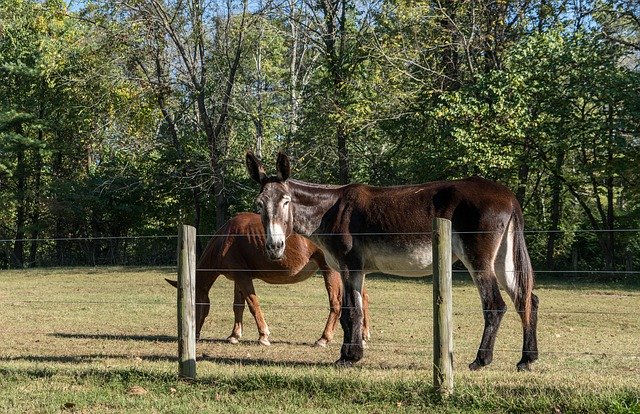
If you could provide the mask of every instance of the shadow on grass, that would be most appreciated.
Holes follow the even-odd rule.
[[[327,362],[314,362],[295,360],[279,361],[260,358],[228,357],[218,357],[208,354],[202,354],[202,357],[197,359],[198,362],[210,362],[222,365],[258,366],[267,367],[271,366],[276,367],[334,367],[335,364]]]
[[[84,355],[58,355],[54,356],[36,355],[27,355],[4,357],[0,357],[0,362],[18,362],[49,363],[71,364],[90,363],[98,362],[112,359],[145,362],[143,361],[162,362],[178,362],[178,357],[164,354],[155,354],[139,355],[135,356],[122,354],[88,354]],[[280,361],[258,358],[259,359],[252,358],[216,357],[208,354],[204,354],[196,359],[199,362],[211,362],[216,364],[225,365],[256,367],[260,366],[269,367],[331,367],[336,366],[332,363],[300,361]]]
[[[17,361],[60,363],[67,363],[71,364],[93,362],[110,359],[132,360],[138,358],[143,361],[177,362],[178,357],[160,354],[135,355],[117,354],[90,354],[88,355],[58,355],[54,356],[38,355],[26,355],[14,357],[0,357],[0,361],[8,362]],[[238,357],[217,357],[209,353],[204,353],[196,359],[200,362],[206,361],[224,365],[261,366],[320,367],[327,367],[334,366],[334,363],[299,361],[287,361]],[[104,334],[64,333],[57,332],[48,335],[58,338],[71,339],[87,339],[120,341],[124,340],[171,343],[177,343],[177,337],[166,335],[138,335]],[[242,347],[249,348],[262,347],[257,340],[253,341],[246,340],[236,344],[229,344],[226,339],[205,339],[198,340],[198,344],[220,344],[235,348]],[[312,348],[313,343],[280,340],[271,342],[272,344],[306,346]]]
[[[89,354],[85,355],[48,355],[27,355],[4,357],[5,356],[0,357],[0,361],[5,362],[12,362],[21,361],[43,363],[68,363],[72,364],[102,361],[108,359],[134,360],[138,358],[143,361],[159,361],[170,362],[178,360],[177,356],[172,356],[160,354],[143,355],[131,356],[133,355],[115,354]]]
[[[47,356],[45,355],[27,355],[4,357],[0,357],[0,361],[5,362],[16,362],[21,361],[39,363],[57,363],[68,364],[89,363],[102,361],[110,359],[147,361],[162,362],[178,362],[177,356],[173,356],[162,354],[155,354],[139,355],[135,356],[123,354],[104,354],[66,355]],[[330,367],[334,365],[330,363],[320,363],[301,361],[278,361],[265,359],[222,357],[216,357],[209,354],[204,354],[196,359],[199,363],[207,361],[223,365],[260,366],[310,367],[318,366]]]
[[[177,337],[166,335],[134,335],[112,334],[94,334],[72,333],[65,333],[57,332],[47,335],[59,338],[72,339],[84,339],[107,340],[125,340],[151,342],[162,342],[166,343],[177,342]]]
[[[133,341],[171,343],[177,343],[178,339],[176,336],[166,335],[140,335],[118,334],[97,334],[71,333],[56,332],[47,335],[58,338],[69,339],[84,339],[103,340],[126,341]],[[225,339],[205,338],[201,338],[196,342],[204,344],[208,343],[213,344],[227,344],[230,346],[255,346],[259,344],[259,340],[241,340],[239,344],[231,344]],[[272,345],[313,346],[313,342],[278,340],[271,340]]]

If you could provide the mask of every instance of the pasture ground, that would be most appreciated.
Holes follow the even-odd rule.
[[[333,364],[339,355],[342,330],[338,327],[334,341],[326,349],[309,346],[320,336],[329,308],[321,278],[317,277],[296,285],[271,286],[257,281],[256,285],[271,332],[272,347],[258,346],[256,328],[249,311],[245,311],[245,334],[239,345],[224,342],[232,327],[232,283],[221,277],[211,290],[212,310],[198,344],[197,380],[192,384],[177,379],[177,360],[175,290],[162,280],[175,274],[172,269],[82,268],[0,272],[0,327],[0,413],[222,412],[299,413],[324,412],[445,412],[640,413],[640,291],[636,285],[599,285],[575,281],[540,280],[536,291],[541,301],[539,328],[540,360],[529,373],[517,373],[514,367],[520,356],[522,328],[510,302],[497,341],[493,365],[479,372],[469,372],[466,365],[474,359],[483,326],[478,296],[468,276],[455,277],[454,290],[455,395],[443,402],[432,391],[431,351],[432,295],[430,279],[368,278],[367,283],[371,298],[372,338],[364,360],[353,369],[337,369]]]

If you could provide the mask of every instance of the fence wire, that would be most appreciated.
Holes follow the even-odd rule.
[[[159,236],[70,238],[42,239],[23,239],[22,242],[48,246],[49,254],[68,259],[61,262],[64,267],[80,263],[89,263],[97,271],[106,265],[117,264],[134,265],[150,263],[169,267],[164,270],[164,274],[174,270],[177,235]],[[176,305],[174,300],[115,300],[55,298],[49,295],[49,299],[9,298],[6,292],[0,292],[0,303],[14,315],[22,313],[18,305],[25,305],[29,312],[39,309],[69,307],[68,312],[74,312],[74,306],[89,306],[98,305],[108,311],[114,308],[142,306],[171,308]],[[588,324],[588,317],[609,317],[613,320],[625,317],[636,317],[640,315],[640,296],[638,296],[638,307],[613,311],[609,310],[541,309],[538,316],[547,320],[565,316],[587,317],[583,322]],[[373,303],[368,306],[375,326],[377,313],[409,314],[405,317],[414,323],[432,318],[430,300],[424,300],[424,306],[404,303],[386,304],[382,305]],[[606,275],[612,279],[634,277],[640,272],[632,270],[570,269],[562,270],[543,270],[534,273],[560,281],[570,278],[588,279],[600,275]],[[396,342],[374,337],[367,343],[369,351],[388,352],[392,349],[427,353],[431,351],[430,332],[423,332],[421,345],[415,337],[412,344],[403,337]],[[299,313],[300,309],[315,314],[330,311],[329,307],[302,303],[271,303],[263,297],[262,307],[268,319],[286,320],[289,312]],[[583,351],[540,348],[540,357],[575,356],[632,359],[640,359],[640,353],[592,349]],[[25,338],[55,336],[59,337],[84,335],[103,338],[122,338],[123,335],[100,331],[90,334],[17,329],[5,331],[2,335],[6,338],[20,336]],[[496,312],[481,309],[478,302],[478,308],[454,308],[454,317],[478,316],[478,324],[482,325],[482,313]],[[218,319],[221,313],[231,314],[232,289],[228,286],[228,305],[212,304],[210,319]],[[149,335],[158,341],[177,342],[177,336],[133,333],[126,337],[134,341],[136,336],[140,336],[140,340],[149,341]],[[266,273],[276,271],[271,269],[242,269],[201,268],[202,271],[219,272],[255,272]],[[101,285],[123,285],[125,295],[133,282],[122,275],[118,280],[100,280]],[[576,230],[566,231],[529,230],[524,234],[561,233],[596,233],[606,230]],[[255,329],[250,313],[246,312],[244,321],[246,336],[253,338],[256,333],[248,331]],[[224,340],[224,336],[216,339],[204,333],[198,346],[205,347],[213,340]],[[523,349],[497,346],[493,352],[521,353]],[[246,237],[235,235],[214,235],[199,235],[199,241],[207,240],[217,237]],[[410,289],[425,289],[430,299],[430,287],[422,283]],[[631,233],[640,231],[636,229],[615,229],[614,233]],[[16,240],[0,240],[6,251]],[[452,273],[456,276],[468,273],[466,269],[455,268]],[[50,262],[43,259],[34,261],[34,265],[45,266]],[[71,287],[78,285],[72,281],[63,281],[59,285]],[[640,333],[640,327],[637,323],[627,328]],[[74,248],[59,247],[66,243],[78,243]],[[464,352],[475,353],[478,349],[471,346]],[[465,333],[456,331],[454,338]],[[608,337],[608,341],[616,341],[616,337]],[[369,294],[375,298],[377,292],[373,291]],[[11,259],[7,253],[5,264]],[[424,233],[412,233],[409,235],[424,235]],[[307,340],[299,343],[313,344]],[[247,340],[251,344],[255,344],[255,340]],[[372,236],[379,236],[382,234],[368,234]],[[461,351],[457,344],[456,352]],[[305,336],[318,333],[314,331]],[[318,289],[319,295],[325,294]],[[479,338],[472,338],[472,343]],[[640,336],[636,335],[639,344]],[[516,311],[509,309],[507,313]],[[158,283],[165,283],[159,279]]]

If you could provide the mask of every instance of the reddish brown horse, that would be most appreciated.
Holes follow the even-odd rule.
[[[492,362],[496,334],[506,308],[499,286],[506,290],[521,317],[523,328],[523,352],[516,368],[527,371],[538,356],[536,333],[538,300],[533,293],[533,272],[523,235],[523,219],[521,209],[512,192],[500,184],[480,178],[391,187],[375,187],[358,184],[339,186],[318,185],[290,179],[290,163],[285,154],[278,154],[276,176],[268,177],[261,162],[249,151],[245,159],[250,176],[262,186],[257,201],[267,235],[266,247],[268,256],[274,259],[282,258],[292,231],[309,236],[324,250],[331,266],[341,271],[344,289],[341,320],[344,339],[338,364],[349,365],[361,359],[364,349],[361,332],[363,309],[362,296],[365,274],[375,272],[412,276],[432,274],[431,222],[435,216],[451,220],[453,232],[452,247],[453,261],[461,260],[471,274],[479,292],[484,313],[484,330],[476,359],[468,366],[474,371]]]
[[[234,303],[233,308],[235,320],[231,335],[226,339],[232,343],[237,343],[243,332],[242,320],[246,302],[256,322],[259,333],[259,342],[264,345],[270,345],[269,337],[270,332],[261,309],[258,297],[253,284],[253,279],[259,279],[271,284],[291,284],[303,281],[311,277],[319,269],[322,273],[329,298],[330,312],[322,336],[315,342],[315,346],[325,346],[332,339],[337,321],[341,313],[342,285],[339,273],[333,270],[327,265],[323,252],[308,239],[298,235],[292,235],[287,240],[287,246],[283,253],[283,259],[276,261],[265,258],[265,235],[259,215],[251,213],[240,213],[226,223],[209,242],[196,267],[196,335],[199,339],[202,327],[210,309],[209,291],[217,278],[221,275],[234,282]],[[364,339],[368,339],[368,297],[365,293],[365,314],[363,331]],[[178,286],[175,281],[167,280],[173,287]]]

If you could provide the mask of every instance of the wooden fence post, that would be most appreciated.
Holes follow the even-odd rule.
[[[178,250],[177,254],[178,270],[177,308],[178,330],[178,343],[179,377],[189,379],[195,379],[196,371],[195,306],[195,280],[196,258],[195,248],[196,242],[196,229],[191,226],[183,225],[179,227],[178,236]]]
[[[442,395],[447,396],[453,394],[453,358],[452,301],[451,220],[435,218],[433,222],[432,242],[434,271],[433,276],[433,364],[434,389]]]

